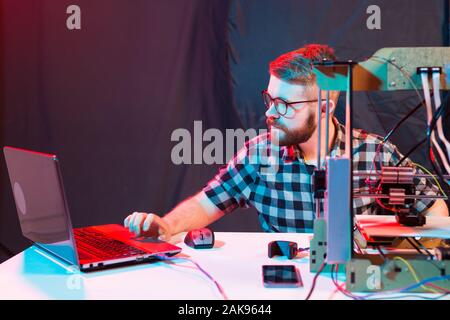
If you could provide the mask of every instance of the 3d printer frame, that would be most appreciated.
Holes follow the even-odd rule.
[[[374,292],[407,289],[414,292],[430,292],[437,293],[450,291],[450,281],[444,278],[450,275],[450,262],[446,253],[440,255],[440,261],[436,261],[430,253],[424,254],[419,242],[415,244],[418,250],[399,253],[394,251],[385,253],[380,249],[384,242],[378,242],[378,246],[370,243],[376,249],[375,253],[354,252],[355,230],[353,207],[353,198],[365,196],[378,199],[398,209],[396,213],[397,221],[403,225],[420,226],[426,224],[426,217],[421,214],[414,214],[408,208],[415,200],[424,197],[438,199],[446,196],[424,196],[415,194],[413,177],[432,178],[432,176],[423,174],[415,174],[412,168],[404,167],[381,167],[381,173],[353,172],[352,134],[347,134],[345,156],[339,159],[326,158],[326,168],[321,168],[320,154],[321,146],[321,126],[320,122],[322,91],[326,91],[326,145],[328,145],[329,91],[336,90],[346,92],[346,132],[353,133],[353,91],[370,91],[377,90],[388,91],[416,89],[429,75],[433,75],[433,81],[445,90],[450,89],[450,82],[443,71],[449,69],[447,64],[450,60],[450,48],[439,47],[423,48],[384,48],[378,51],[369,59],[360,63],[352,61],[324,61],[314,64],[314,71],[319,89],[318,96],[318,139],[317,170],[314,175],[314,190],[316,201],[316,218],[314,224],[314,235],[310,247],[310,270],[317,273],[327,270],[331,272],[339,270],[339,265],[346,265],[346,292]],[[382,192],[370,193],[353,193],[353,179],[354,175],[357,178],[379,178]],[[418,285],[418,273],[423,278],[432,279],[442,277],[432,285]],[[320,209],[320,198],[325,200],[325,216],[321,218]],[[448,179],[442,172],[437,172],[441,178]],[[399,60],[402,66],[398,67]]]

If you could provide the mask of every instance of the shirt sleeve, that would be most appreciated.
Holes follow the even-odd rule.
[[[228,163],[227,165],[222,167],[214,178],[209,181],[203,189],[203,191],[207,196],[222,212],[227,213],[231,212],[239,207],[249,207],[248,197],[251,189],[251,186],[254,182],[255,170],[249,160],[248,151],[247,146],[244,146]]]

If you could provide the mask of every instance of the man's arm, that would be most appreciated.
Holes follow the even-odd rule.
[[[162,236],[161,238],[167,241],[175,234],[186,231],[207,226],[222,217],[225,214],[212,203],[202,190],[194,196],[189,198],[182,202],[162,218],[156,215],[151,213],[135,212],[127,217],[124,221],[124,226],[134,233],[138,236],[150,237],[155,238]]]
[[[128,216],[124,221],[124,226],[139,236],[158,238],[161,234],[166,241],[173,235],[182,232],[206,226],[219,219],[225,214],[230,212],[240,206],[244,207],[249,206],[244,195],[254,180],[255,170],[249,160],[247,144],[228,162],[228,164],[220,169],[218,174],[199,192],[194,196],[182,202],[162,218],[157,215],[138,212]],[[253,142],[255,144],[259,137],[256,137]]]
[[[204,227],[214,222],[223,216],[225,214],[215,206],[202,190],[194,196],[182,202],[166,215],[162,219],[168,223],[172,230],[172,234],[176,234],[184,231],[188,231],[194,229]]]
[[[425,215],[428,216],[441,216],[448,217],[449,215],[448,208],[444,200],[442,199],[437,199],[433,205],[425,211],[424,212]]]

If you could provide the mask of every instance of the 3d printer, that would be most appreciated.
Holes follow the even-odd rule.
[[[318,127],[319,136],[317,161],[319,165],[314,177],[314,189],[316,201],[316,218],[314,224],[314,235],[310,247],[310,270],[319,273],[328,270],[339,290],[350,297],[359,298],[350,292],[410,291],[414,292],[445,293],[450,292],[450,250],[440,240],[450,239],[450,217],[427,217],[413,209],[415,200],[423,197],[435,199],[447,199],[444,191],[431,195],[418,195],[412,182],[414,178],[440,179],[447,188],[450,184],[450,144],[444,134],[442,120],[446,105],[441,105],[440,90],[448,90],[450,86],[450,48],[438,47],[423,47],[419,48],[385,48],[378,51],[368,60],[358,63],[351,61],[323,61],[314,65],[314,71],[319,89],[319,109],[323,90],[328,97],[331,90],[346,91],[346,133],[352,132],[353,91],[378,91],[415,90],[421,99],[418,88],[423,87],[424,101],[407,115],[385,138],[384,143],[401,123],[420,107],[425,106],[427,110],[427,138],[420,142],[428,144],[429,155],[435,174],[418,172],[411,166],[381,167],[370,172],[353,171],[352,134],[347,134],[345,156],[338,158],[326,158],[325,167],[320,167],[321,134],[320,121]],[[394,214],[389,216],[355,216],[353,212],[353,199],[358,197],[369,197],[376,200],[379,205],[389,209]],[[346,288],[338,284],[335,278],[340,266],[345,266]],[[366,179],[369,187],[367,191],[353,190],[354,179]],[[433,254],[417,237],[435,240]],[[320,198],[324,199],[324,217],[320,216]],[[409,248],[398,246],[399,241],[408,242]],[[430,79],[433,89],[434,109],[431,100]],[[328,128],[326,128],[326,146],[328,141]],[[409,150],[401,162],[414,150]],[[328,120],[328,98],[326,111]]]

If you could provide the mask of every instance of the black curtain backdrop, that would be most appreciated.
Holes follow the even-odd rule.
[[[171,141],[171,132],[180,127],[193,132],[193,120],[203,120],[203,129],[216,128],[222,130],[240,127],[239,119],[231,103],[227,45],[227,22],[229,1],[143,0],[27,1],[6,0],[2,2],[2,57],[3,82],[1,129],[1,145],[10,145],[57,154],[61,160],[63,176],[74,226],[122,222],[127,213],[135,211],[152,211],[163,215],[182,200],[198,191],[216,172],[219,166],[195,165],[173,165],[171,159],[171,150],[176,143]],[[0,242],[15,251],[23,249],[26,243],[21,234],[3,156],[1,158]],[[248,230],[257,226],[257,216],[236,214],[220,222],[214,228],[219,230]],[[81,7],[82,30],[70,31],[66,28],[66,8],[75,3]]]
[[[380,1],[224,0],[132,0],[32,0],[26,1],[2,0],[0,10],[1,27],[0,56],[0,110],[1,146],[10,145],[57,154],[61,160],[63,176],[74,226],[113,223],[121,223],[126,214],[133,211],[152,211],[163,215],[184,198],[197,192],[217,171],[220,165],[173,165],[171,159],[171,133],[178,128],[185,128],[192,132],[194,120],[202,120],[203,129],[216,128],[224,132],[226,128],[264,128],[264,111],[259,93],[268,83],[267,63],[282,53],[312,42],[326,43],[334,47],[341,59],[363,60],[380,48],[391,46],[440,46],[448,44],[448,2],[443,0],[423,1]],[[369,93],[369,98],[363,93],[355,96],[355,126],[377,133],[382,134],[419,102],[413,92],[397,93]],[[21,233],[3,156],[0,162],[0,242],[15,252],[23,250],[27,244]],[[217,231],[259,231],[256,212],[242,209],[214,224],[212,228]],[[392,138],[403,152],[420,139],[424,131],[425,112],[420,112]],[[381,7],[382,30],[367,30],[365,9],[373,3]],[[66,27],[66,8],[73,3],[81,7],[81,30],[69,31]],[[413,156],[414,160],[427,164],[422,148]],[[342,106],[336,113],[342,119]]]

